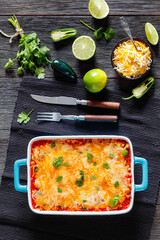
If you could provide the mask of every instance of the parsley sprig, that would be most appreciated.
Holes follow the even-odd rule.
[[[103,35],[107,41],[111,40],[115,35],[115,33],[113,29],[114,28],[108,28],[104,31],[103,32],[103,27],[98,28],[97,30],[91,27],[87,24],[85,23],[81,20],[80,21],[81,23],[93,31],[94,31],[94,35],[98,40],[102,39]]]
[[[27,114],[24,112],[22,112],[18,115],[17,122],[21,124],[22,123],[24,122],[26,124],[30,121],[30,117],[28,116],[35,110],[33,109]]]

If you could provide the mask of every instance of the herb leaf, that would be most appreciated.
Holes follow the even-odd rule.
[[[83,200],[83,203],[87,202],[87,200]]]
[[[110,153],[109,156],[110,158],[114,158],[114,154]]]
[[[40,67],[38,68],[36,68],[35,73],[38,78],[39,79],[43,79],[45,76],[44,72],[44,68]]]
[[[120,198],[121,197],[117,194],[118,195],[114,195],[113,197],[114,198],[110,200],[109,206],[113,207],[117,207],[116,206]]]
[[[6,63],[4,67],[7,69],[11,67],[13,64],[14,66],[13,59],[12,61],[10,57],[7,63]]]
[[[24,122],[26,124],[30,121],[30,117],[28,116],[35,110],[33,109],[27,114],[24,112],[22,112],[18,115],[17,122],[21,124],[22,123]]]
[[[97,164],[97,162],[94,162],[93,165],[96,166]]]
[[[24,68],[22,66],[17,69],[17,72],[20,76],[23,72],[23,70]]]
[[[96,187],[96,190],[99,191],[101,189],[98,187]]]
[[[61,193],[63,192],[62,189],[62,188],[57,188],[57,190],[60,194]]]
[[[105,38],[106,40],[110,40],[115,36],[115,32],[114,32],[113,28],[107,28],[105,32],[104,33]]]
[[[67,167],[69,167],[69,163],[65,162],[63,165]]]
[[[63,177],[64,176],[58,176],[56,180],[56,182],[60,183],[62,181]]]
[[[93,158],[93,155],[89,153],[87,153],[87,156],[88,162],[91,162]]]
[[[110,167],[106,161],[103,165],[103,168],[110,169]]]
[[[54,140],[51,144],[51,147],[54,148],[55,147],[55,143]]]
[[[76,180],[75,184],[80,187],[83,185],[84,177],[84,171],[82,170],[81,169],[80,174],[81,176],[79,180]]]
[[[89,178],[91,179],[95,179],[93,180],[97,179],[97,177],[93,175]]]
[[[42,191],[37,191],[37,194],[40,195],[42,194]]]
[[[124,149],[122,151],[122,156],[127,156],[128,154],[128,150]]]
[[[94,35],[99,41],[103,36],[103,31],[102,33],[103,27],[101,27],[95,31],[94,30]]]
[[[80,172],[81,177],[80,180],[84,181],[84,171],[82,169]]]
[[[81,180],[76,180],[75,184],[80,187],[83,185],[83,181]]]
[[[115,187],[118,187],[119,186],[119,182],[117,180],[114,184]]]
[[[55,158],[52,164],[54,166],[57,168],[59,168],[64,165],[61,163],[63,162],[63,158],[61,157],[57,158],[59,159]]]
[[[84,171],[82,169],[80,172],[81,173],[79,174],[84,176]]]

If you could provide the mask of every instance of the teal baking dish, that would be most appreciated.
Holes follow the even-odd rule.
[[[133,151],[133,147],[131,142],[127,137],[114,135],[101,135],[103,136],[95,135],[91,135],[85,136],[81,135],[79,136],[42,136],[31,139],[31,140],[28,145],[27,154],[27,158],[15,161],[14,168],[14,185],[16,190],[20,192],[27,192],[28,196],[28,201],[30,209],[35,213],[39,214],[52,215],[106,215],[115,215],[124,214],[128,212],[132,209],[134,201],[134,196],[135,192],[139,191],[143,191],[147,189],[148,185],[148,164],[146,159],[139,157],[135,157]],[[110,211],[66,211],[68,210],[60,211],[51,211],[35,209],[34,208],[32,204],[31,189],[31,173],[30,169],[31,153],[31,148],[33,143],[40,140],[56,140],[58,139],[62,140],[79,139],[110,139],[125,140],[129,145],[131,153],[131,173],[132,177],[131,184],[131,200],[129,205],[126,209]],[[140,164],[142,167],[142,183],[140,184],[136,184],[134,178],[134,168],[135,164]],[[19,175],[20,167],[24,165],[28,166],[27,167],[27,185],[21,185],[20,182]]]

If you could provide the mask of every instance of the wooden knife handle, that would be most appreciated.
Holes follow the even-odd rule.
[[[120,107],[120,103],[118,102],[114,102],[100,101],[95,101],[87,100],[87,106],[90,106],[102,108],[113,109],[117,109],[117,111]]]
[[[88,121],[100,121],[105,122],[103,121],[108,122],[117,122],[118,118],[118,116],[116,115],[85,115],[85,120]]]

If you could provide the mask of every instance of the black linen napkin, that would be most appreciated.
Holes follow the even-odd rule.
[[[6,165],[2,179],[2,184],[0,190],[0,220],[1,224],[0,229],[1,235],[0,240],[22,240],[43,239],[70,240],[74,239],[95,240],[112,239],[117,240],[145,240],[149,239],[150,231],[154,214],[158,191],[160,167],[159,161],[160,151],[159,144],[160,116],[159,112],[160,106],[160,101],[150,96],[149,98],[144,97],[139,100],[122,101],[119,119],[119,123],[100,123],[88,122],[70,121],[64,120],[59,123],[51,122],[38,123],[36,119],[37,112],[42,111],[56,111],[65,114],[112,114],[116,112],[103,109],[84,107],[86,106],[64,106],[39,103],[33,100],[30,96],[31,93],[35,94],[51,96],[58,96],[62,95],[76,97],[80,99],[91,99],[92,95],[88,94],[81,81],[74,83],[56,81],[52,79],[39,80],[32,77],[25,77],[21,84],[15,108],[11,129],[11,134],[8,148]],[[134,206],[130,213],[124,215],[114,216],[49,216],[39,215],[32,213],[28,206],[27,197],[26,193],[15,192],[13,184],[13,167],[15,160],[27,157],[27,146],[32,137],[46,135],[96,135],[108,134],[123,135],[129,137],[133,144],[134,152],[135,156],[140,156],[148,159],[149,173],[149,185],[147,191],[135,193]],[[121,101],[122,91],[114,91],[109,89],[103,91],[99,94],[95,95],[98,100]],[[17,123],[17,116],[22,111],[28,112],[33,108],[35,109],[31,115],[31,120],[26,124],[21,125]],[[26,184],[26,168],[21,166],[20,173],[21,184]],[[135,175],[136,183],[141,183],[141,169],[135,166]]]

